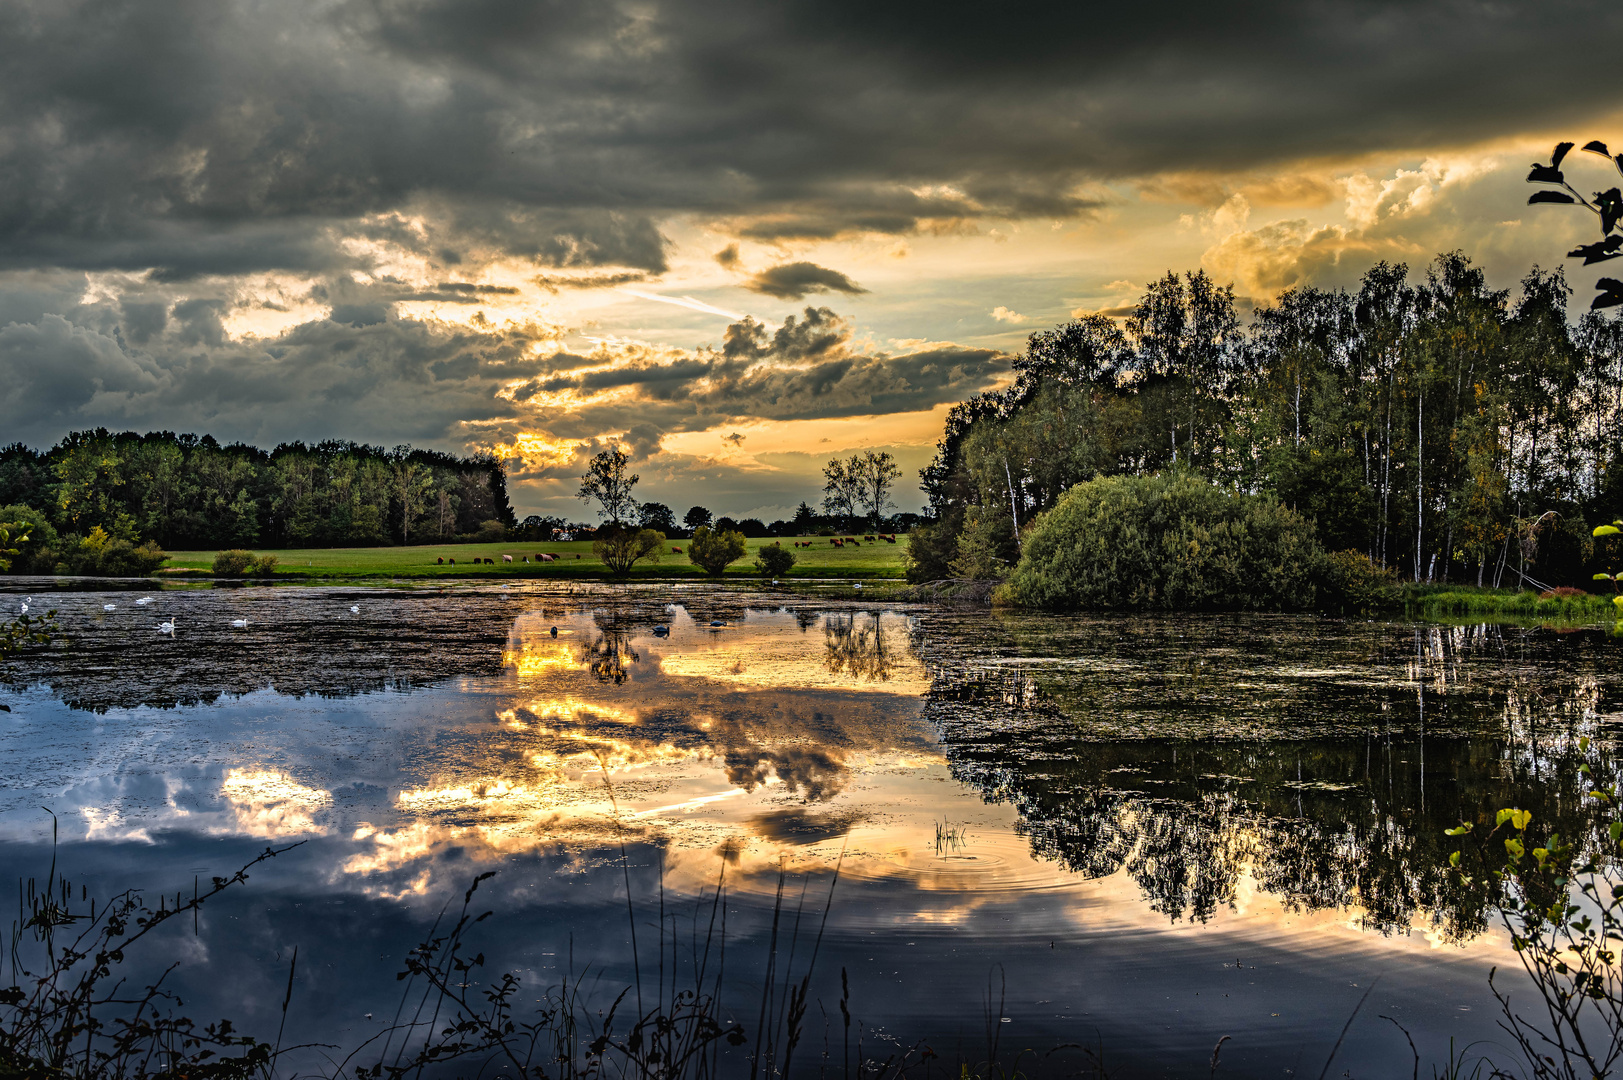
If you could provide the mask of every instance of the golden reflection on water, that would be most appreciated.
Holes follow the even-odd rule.
[[[910,861],[935,827],[936,808],[917,806],[917,791],[896,801],[897,782],[931,772],[930,792],[944,790],[945,762],[919,713],[929,677],[909,644],[907,618],[892,613],[858,612],[814,616],[755,611],[718,627],[674,607],[668,614],[669,636],[655,636],[650,625],[621,622],[616,612],[520,616],[513,624],[505,652],[507,703],[494,711],[494,726],[464,741],[457,755],[435,759],[393,798],[398,821],[366,823],[351,836],[363,849],[344,864],[345,872],[376,878],[379,891],[418,890],[416,865],[450,844],[477,858],[494,859],[522,851],[587,851],[622,839],[659,840],[674,852],[689,851],[713,874],[718,853],[736,866],[771,867],[785,851],[816,859],[838,858],[837,839],[855,858]]]
[[[331,792],[302,784],[282,770],[262,768],[233,768],[226,773],[221,786],[221,794],[231,807],[235,818],[229,831],[275,839],[280,839],[317,834],[325,831],[315,820],[316,814],[330,806],[332,801]]]

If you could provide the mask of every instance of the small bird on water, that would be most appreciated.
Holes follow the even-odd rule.
[[[352,605],[349,610],[353,614],[358,614],[360,610],[358,605]]]
[[[116,605],[111,603],[103,604],[103,611],[112,611],[116,609]]]

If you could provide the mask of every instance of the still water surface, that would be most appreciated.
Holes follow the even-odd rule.
[[[307,841],[205,912],[175,985],[251,1032],[275,1031],[292,948],[301,953],[289,1023],[307,1040],[351,1045],[372,1034],[394,1006],[400,957],[477,872],[499,871],[479,894],[494,911],[480,943],[495,970],[517,970],[535,986],[586,969],[608,1000],[632,980],[630,918],[647,942],[658,934],[660,899],[692,931],[693,902],[726,875],[730,993],[748,1027],[781,872],[810,924],[840,868],[813,988],[811,1069],[846,968],[869,1048],[927,1042],[946,1057],[984,1058],[990,1029],[1004,1049],[1086,1041],[1129,1075],[1206,1076],[1212,1044],[1226,1034],[1223,1075],[1316,1075],[1352,1008],[1378,978],[1332,1074],[1408,1075],[1409,1046],[1382,1014],[1403,1022],[1429,1060],[1496,1032],[1487,971],[1514,962],[1479,896],[1452,883],[1442,830],[1484,807],[1516,803],[1559,819],[1586,734],[1604,739],[1619,707],[1619,643],[1599,632],[1401,625],[1280,617],[1098,618],[944,612],[701,588],[216,589],[136,593],[57,590],[34,601],[57,609],[68,646],[26,658],[24,683],[0,691],[6,751],[0,758],[0,874],[42,874],[55,811],[69,875],[105,892],[132,885],[173,892],[235,869],[271,842]]]

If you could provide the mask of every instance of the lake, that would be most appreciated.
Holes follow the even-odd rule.
[[[244,865],[268,845],[302,844],[260,865],[145,964],[180,962],[169,983],[193,1011],[269,1038],[278,1027],[297,949],[286,1023],[299,1042],[355,1047],[397,1015],[402,958],[479,874],[481,980],[515,971],[529,995],[569,977],[603,1010],[627,987],[664,980],[708,939],[725,944],[720,1017],[756,1033],[775,922],[778,979],[812,976],[795,1073],[843,1069],[842,984],[865,1059],[927,1046],[946,1064],[1082,1043],[1124,1076],[1209,1076],[1212,1047],[1226,1034],[1218,1076],[1318,1075],[1351,1016],[1330,1075],[1409,1075],[1409,1031],[1428,1068],[1456,1044],[1502,1042],[1487,973],[1523,978],[1484,898],[1448,873],[1449,825],[1513,803],[1568,823],[1584,736],[1608,736],[1619,705],[1620,642],[1603,632],[1254,616],[1067,617],[864,604],[842,587],[815,595],[694,587],[64,589],[12,579],[0,604],[55,608],[66,645],[21,660],[22,681],[0,691],[6,750],[0,761],[0,873],[44,879],[56,815],[58,867],[89,896],[134,887],[172,897]],[[1075,1045],[1027,1071],[1084,1060]]]

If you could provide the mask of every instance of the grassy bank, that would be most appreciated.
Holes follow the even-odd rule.
[[[294,549],[255,549],[256,553],[276,555],[278,574],[330,578],[571,578],[602,578],[608,570],[593,554],[590,541],[563,543],[515,543],[435,545],[400,547]],[[881,541],[837,548],[823,537],[782,538],[781,543],[798,557],[791,578],[902,578],[907,536],[899,536],[895,545]],[[705,572],[669,548],[686,548],[686,540],[672,540],[655,563],[640,563],[631,570],[633,580],[706,578]],[[173,551],[159,575],[210,574],[216,551]],[[726,579],[759,577],[753,565],[758,550],[775,542],[770,539],[750,539],[746,556],[727,569]],[[554,563],[534,561],[539,554],[555,555]],[[796,539],[812,542],[810,548],[793,548]],[[474,559],[492,559],[494,564],[474,563]],[[503,562],[503,555],[513,557],[513,563]]]
[[[1543,595],[1534,591],[1448,586],[1406,586],[1401,594],[1404,608],[1409,615],[1443,618],[1465,616],[1510,619],[1530,619],[1579,622],[1614,621],[1620,613],[1609,594]]]

